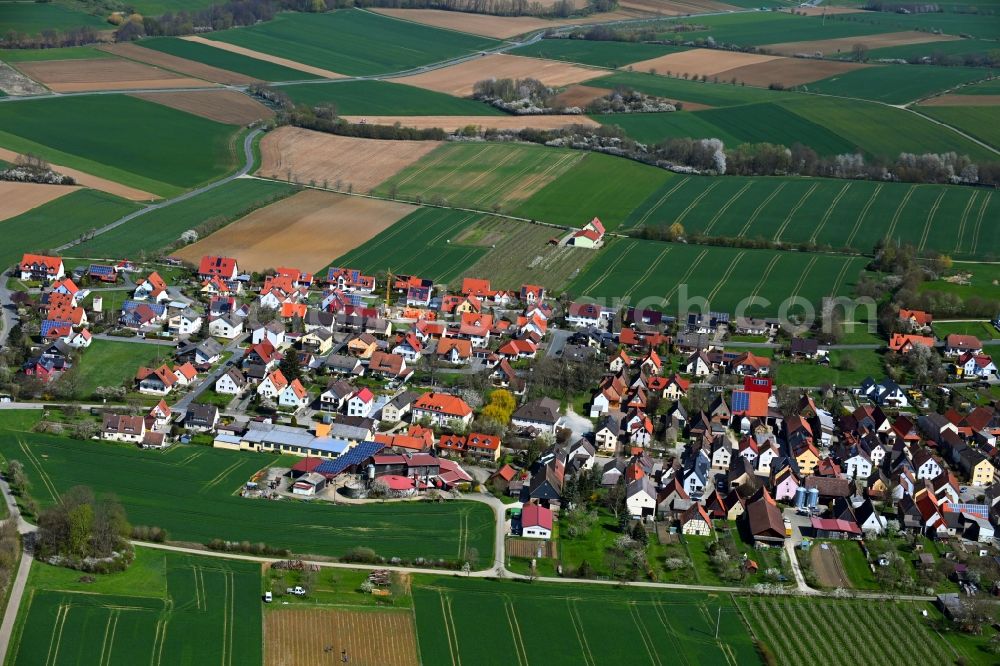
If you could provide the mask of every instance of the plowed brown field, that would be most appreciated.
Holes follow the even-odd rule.
[[[569,87],[557,96],[554,101],[567,107],[577,107],[584,108],[593,101],[612,92],[610,89],[581,85],[574,85]]]
[[[217,48],[260,60],[280,65],[326,78],[343,78],[344,75],[328,70],[308,65],[291,60],[220,41],[212,40],[197,36],[184,36],[183,39]]]
[[[233,90],[207,90],[199,91],[148,93],[134,94],[134,96],[152,102],[157,103],[223,123],[238,125],[245,125],[264,118],[269,118],[275,115],[273,111],[248,96]]]
[[[213,85],[203,80],[185,77],[175,73],[140,63],[116,58],[97,58],[91,59],[42,61],[17,63],[17,67],[30,77],[56,92],[71,92],[151,88],[203,87]]]
[[[330,186],[341,180],[344,189],[350,184],[355,192],[365,193],[441,145],[434,141],[404,141],[364,139],[345,137],[285,126],[265,135],[260,144],[262,159],[258,173],[264,176],[287,180],[290,174],[292,179],[304,184],[312,181],[321,186],[325,181]]]
[[[1000,105],[1000,95],[978,95],[956,94],[945,94],[924,100],[919,103],[920,106],[996,106]]]
[[[601,70],[555,61],[503,54],[495,54],[478,58],[440,69],[420,74],[403,77],[395,80],[406,84],[462,97],[471,96],[475,82],[492,78],[534,78],[551,87],[561,87],[587,80],[606,74],[606,70]]]
[[[727,70],[715,74],[721,81],[728,81],[734,78],[749,85],[758,86],[767,86],[773,83],[780,83],[788,87],[816,81],[868,66],[863,64],[837,61],[799,58],[779,58],[768,61]]]
[[[679,75],[686,73],[693,76],[713,76],[730,69],[767,62],[778,58],[773,56],[707,49],[692,49],[688,50],[634,63],[631,66],[634,71],[643,72],[655,69],[657,73]]]
[[[784,55],[807,54],[812,55],[817,53],[828,56],[850,52],[856,44],[864,44],[869,50],[874,49],[913,44],[955,40],[960,38],[956,36],[934,34],[915,31],[903,31],[905,32],[887,33],[872,35],[821,40],[778,43],[765,45],[761,47],[775,53]]]
[[[0,181],[0,220],[6,220],[79,189],[73,186],[47,185],[43,184]]]
[[[206,253],[236,257],[242,265],[253,272],[282,265],[299,267],[304,270],[315,271],[327,265],[334,259],[362,244],[413,211],[414,207],[405,204],[337,194],[315,190],[307,190],[260,209],[175,253],[180,258],[196,262]]]
[[[676,15],[683,15],[734,10],[734,6],[712,0],[621,0],[620,7],[671,16]]]
[[[265,655],[264,666],[296,666],[341,663],[344,653],[352,666],[416,666],[420,664],[412,612],[404,610],[374,611],[330,610],[314,608],[310,609],[277,609],[266,613],[264,625]]]
[[[255,82],[254,78],[241,74],[139,46],[131,43],[118,43],[111,45],[106,45],[98,47],[102,50],[133,60],[179,72],[186,75],[226,85],[240,85]]]
[[[428,9],[406,9],[384,8],[372,10],[378,13],[431,26],[500,39],[503,39],[528,32],[545,29],[556,25],[551,21],[540,18],[524,16],[508,17],[452,11]]]

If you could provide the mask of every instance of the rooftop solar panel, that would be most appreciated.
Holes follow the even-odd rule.
[[[349,467],[359,464],[369,457],[378,453],[384,449],[386,445],[375,442],[366,441],[358,444],[351,449],[332,460],[327,461],[321,464],[316,470],[318,473],[335,475],[340,473]]]
[[[732,409],[734,412],[747,410],[749,407],[749,395],[746,391],[733,391],[732,398]]]
[[[65,322],[61,322],[50,320],[46,320],[42,322],[40,329],[40,333],[42,337],[46,336],[52,329],[62,327],[66,327],[70,325]]]
[[[91,265],[89,269],[90,274],[99,275],[109,275],[114,273],[114,268],[110,266],[98,265]]]

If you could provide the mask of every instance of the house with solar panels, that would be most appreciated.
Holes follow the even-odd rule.
[[[88,269],[87,274],[88,278],[102,282],[114,284],[118,282],[118,272],[115,266],[99,264],[91,264]]]

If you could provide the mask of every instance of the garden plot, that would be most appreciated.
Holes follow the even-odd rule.
[[[264,629],[265,643],[265,666],[298,666],[304,664],[319,664],[340,660],[343,653],[352,663],[367,666],[419,666],[420,662],[412,611],[406,610],[352,610],[346,607],[342,609],[313,608],[309,609],[275,609],[265,615]]]

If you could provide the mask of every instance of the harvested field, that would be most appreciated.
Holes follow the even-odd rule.
[[[250,49],[226,42],[206,39],[198,36],[186,36],[181,38],[185,40],[206,45],[223,50],[271,63],[330,79],[343,78],[343,75],[332,71],[300,63],[295,61]]]
[[[22,72],[56,92],[72,92],[129,89],[134,88],[160,88],[205,87],[206,82],[140,63],[116,58],[84,59],[22,62],[17,65]]]
[[[807,54],[811,55],[819,53],[828,56],[850,52],[855,44],[864,44],[869,50],[914,44],[956,40],[961,38],[955,36],[914,31],[899,32],[818,40],[767,44],[762,47],[772,52],[783,55]]]
[[[1000,105],[1000,95],[976,95],[954,94],[946,94],[920,101],[919,106],[996,106]]]
[[[179,72],[188,76],[226,85],[241,85],[255,82],[254,78],[244,75],[147,48],[130,43],[118,43],[99,47],[102,50],[129,59]]]
[[[824,587],[848,589],[852,587],[851,583],[841,563],[838,550],[834,546],[827,544],[815,544],[810,553],[810,559],[819,584]]]
[[[278,609],[266,613],[264,622],[265,666],[293,666],[341,661],[341,650],[345,651],[350,663],[359,666],[418,666],[420,662],[412,613],[408,610],[330,610],[314,608],[310,609]],[[332,653],[325,650],[328,645],[333,647]]]
[[[773,56],[706,49],[692,49],[634,63],[631,66],[634,71],[645,72],[652,69],[661,74],[672,73],[677,76],[685,73],[695,76],[714,76],[731,69],[768,62],[777,58]]]
[[[74,169],[54,164],[50,164],[51,169],[57,172],[74,178],[78,185],[105,192],[134,201],[149,201],[159,197],[153,194]],[[14,162],[19,157],[19,153],[0,147],[0,159],[10,162]]]
[[[398,122],[403,126],[421,129],[430,128],[441,128],[449,133],[470,125],[487,128],[518,130],[527,128],[542,129],[558,129],[573,125],[600,126],[597,122],[585,116],[579,115],[524,115],[520,116],[341,116],[349,122],[365,122],[369,124],[392,125]]]
[[[863,64],[826,60],[795,58],[778,58],[766,62],[730,69],[717,74],[720,80],[727,81],[733,78],[752,86],[768,86],[772,83],[780,83],[788,87],[812,82],[839,75],[869,66]]]
[[[430,9],[406,9],[385,8],[372,10],[377,13],[399,19],[407,20],[426,25],[494,38],[503,39],[535,30],[541,30],[554,26],[553,22],[545,19],[527,16],[509,17]]]
[[[404,141],[364,139],[339,136],[290,127],[282,127],[264,136],[260,143],[261,159],[260,175],[286,180],[289,176],[301,183],[315,182],[319,184],[326,182],[332,186],[340,180],[345,189],[350,184],[356,192],[367,192],[432,151],[441,144],[433,141]]]
[[[233,90],[208,90],[202,91],[151,93],[140,93],[133,96],[223,123],[238,125],[246,125],[261,119],[274,117],[273,111],[246,95]]]
[[[624,8],[670,16],[715,12],[733,10],[734,6],[712,0],[692,0],[688,1],[676,0],[623,0],[618,4]]]
[[[612,92],[610,89],[581,85],[572,85],[555,97],[554,102],[569,107],[577,107],[584,108],[595,100]]]
[[[4,220],[14,217],[79,189],[79,187],[0,181],[0,220]]]
[[[193,261],[208,253],[219,253],[237,257],[242,265],[254,272],[279,265],[295,265],[307,270],[317,270],[327,265],[334,259],[364,243],[414,210],[411,205],[336,194],[314,190],[307,190],[258,210],[199,241],[176,252],[176,256]]]
[[[462,97],[470,96],[477,81],[492,78],[534,78],[551,87],[562,87],[600,76],[605,71],[560,62],[512,55],[490,55],[437,70],[401,78],[396,81],[410,85]]]

